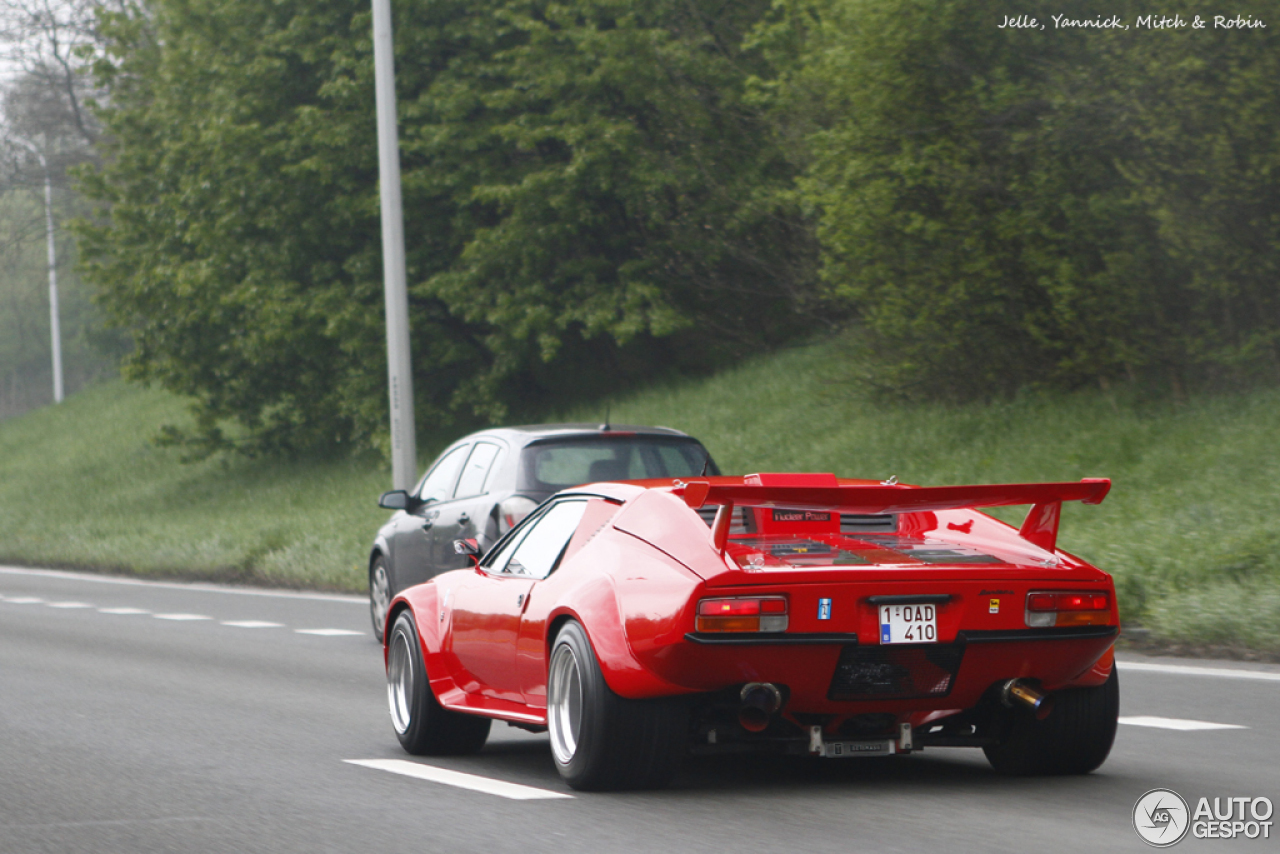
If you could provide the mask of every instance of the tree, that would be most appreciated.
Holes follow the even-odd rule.
[[[769,191],[793,177],[761,117],[741,96],[754,60],[740,43],[765,4],[602,0],[557,4],[492,0],[406,3],[397,6],[397,62],[417,413],[425,427],[455,418],[491,417],[568,389],[601,389],[623,377],[723,357],[725,336],[740,348],[780,339],[800,325],[794,298],[805,293],[812,248],[801,215]],[[106,165],[83,185],[110,215],[103,225],[83,225],[88,271],[105,306],[136,340],[128,371],[195,399],[203,444],[262,450],[376,442],[386,428],[369,20],[364,3],[157,0],[153,18],[114,17],[112,58],[99,67],[112,104],[100,114],[110,134]],[[222,428],[230,422],[243,428],[236,440]]]
[[[824,276],[831,290],[858,312],[861,339],[879,363],[872,381],[896,392],[954,398],[1008,393],[1032,383],[1066,386],[1155,370],[1177,386],[1188,369],[1272,358],[1276,322],[1269,211],[1275,211],[1274,123],[1265,117],[1277,115],[1270,36],[1247,33],[1118,31],[1000,28],[1002,18],[1045,16],[1034,4],[1016,3],[995,13],[977,0],[869,2],[862,0],[800,0],[784,3],[761,37],[783,71],[771,88],[783,121],[797,122],[787,105],[803,103],[819,117],[805,116],[802,193],[818,213]],[[1067,18],[1094,19],[1088,4],[1067,2],[1054,11]],[[1113,11],[1135,23],[1139,5],[1123,3]]]

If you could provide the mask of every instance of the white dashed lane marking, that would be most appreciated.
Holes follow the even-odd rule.
[[[1280,682],[1280,673],[1263,671],[1229,668],[1163,664],[1122,660],[1116,662],[1121,671],[1128,671],[1167,674]]]
[[[1183,731],[1219,730],[1248,729],[1246,726],[1193,720],[1178,719],[1155,716],[1125,716],[1118,719],[1119,724]]]
[[[176,612],[170,613],[154,613],[146,609],[125,606],[100,608],[91,603],[79,601],[49,601],[35,596],[11,596],[0,594],[0,602],[18,605],[45,605],[51,608],[63,610],[95,610],[99,613],[111,615],[151,615],[156,619],[174,622],[191,622],[208,621],[216,619],[208,615]],[[299,634],[330,637],[364,636],[367,632],[340,628],[309,628],[293,630]],[[223,620],[218,623],[226,627],[252,629],[287,628],[284,623],[261,620]]]
[[[343,760],[347,763],[469,790],[476,791],[516,800],[553,799],[572,799],[573,795],[488,778],[410,761],[384,759],[380,760]]]

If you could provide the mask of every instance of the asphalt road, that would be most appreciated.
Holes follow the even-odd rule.
[[[686,852],[1147,851],[1132,827],[1133,804],[1150,788],[1170,787],[1193,804],[1201,797],[1264,796],[1280,803],[1280,738],[1273,727],[1280,694],[1280,667],[1126,656],[1121,672],[1123,724],[1111,757],[1099,772],[1082,778],[1013,780],[993,775],[979,751],[937,749],[905,757],[825,761],[724,757],[691,759],[668,791],[618,794],[574,794],[559,781],[545,738],[496,724],[489,745],[476,757],[425,760],[402,753],[389,724],[380,649],[368,632],[367,608],[361,598],[160,584],[0,567],[0,853],[37,852],[514,852]],[[1176,850],[1280,851],[1272,840],[1183,840]],[[392,773],[378,766],[387,760],[412,770],[464,772],[474,777],[438,782]],[[1168,729],[1150,717],[1236,726],[1232,729]],[[526,800],[491,793],[504,782],[533,788],[507,791]]]

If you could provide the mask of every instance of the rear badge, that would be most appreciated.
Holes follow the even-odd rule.
[[[820,598],[818,606],[818,620],[830,620],[832,611],[832,599],[828,598]]]
[[[829,522],[832,515],[828,512],[779,509],[775,508],[772,512],[772,521],[779,522]]]
[[[989,614],[998,614],[1000,607],[1000,600],[997,598],[991,598],[989,601]]]

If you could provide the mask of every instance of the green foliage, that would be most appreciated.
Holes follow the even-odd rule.
[[[492,417],[558,390],[605,387],[666,368],[712,361],[739,347],[780,340],[797,327],[795,306],[809,279],[811,244],[801,216],[781,192],[794,176],[758,111],[742,98],[755,61],[739,47],[764,3],[588,0],[567,4],[499,0],[404,2],[396,7],[403,180],[418,418],[425,425],[473,415]],[[87,272],[100,288],[102,303],[138,342],[128,373],[196,399],[196,444],[265,450],[376,443],[385,431],[385,379],[370,25],[367,4],[342,1],[157,0],[153,17],[117,17],[115,59],[99,69],[112,101],[100,114],[112,138],[107,166],[84,177],[84,190],[109,212],[106,221],[82,225]],[[766,312],[778,319],[761,330],[757,318]]]
[[[1280,329],[1274,267],[1280,236],[1277,219],[1275,31],[1117,31],[999,28],[1004,16],[1047,17],[1042,7],[1017,1],[996,11],[976,0],[796,0],[783,3],[758,38],[781,72],[761,90],[780,121],[799,126],[804,139],[802,195],[818,214],[825,275],[831,291],[857,309],[867,351],[880,359],[872,381],[902,392],[957,399],[1011,392],[1028,384],[1070,385],[1159,370],[1178,388],[1183,373],[1237,376],[1261,369],[1280,377],[1275,338]],[[1053,10],[1067,18],[1095,18],[1093,3],[1066,2]],[[1142,4],[1120,3],[1113,11],[1133,24]]]

